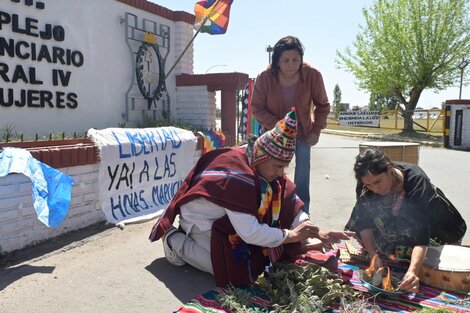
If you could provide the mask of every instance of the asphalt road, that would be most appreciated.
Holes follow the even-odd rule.
[[[100,225],[67,235],[31,248],[13,253],[10,257],[11,266],[0,270],[0,313],[17,313],[32,312],[36,313],[93,312],[107,313],[116,312],[172,312],[194,297],[214,287],[213,277],[187,266],[175,267],[168,264],[164,257],[161,242],[150,243],[147,239],[153,221],[129,225],[122,230],[116,227],[107,227]],[[323,134],[319,143],[312,151],[311,191],[312,195],[311,217],[321,228],[342,229],[348,218],[355,198],[354,190],[355,184],[352,168],[359,144],[363,140]],[[458,208],[469,224],[470,218],[470,209],[468,205],[470,168],[470,153],[439,148],[421,147],[419,164],[424,168],[434,183],[442,189]],[[470,233],[464,237],[464,244],[470,244]],[[288,173],[292,173],[293,163]]]

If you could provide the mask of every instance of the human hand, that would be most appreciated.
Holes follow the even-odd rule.
[[[288,235],[284,243],[300,242],[307,239],[308,238],[317,238],[318,236],[319,228],[312,223],[311,221],[307,220],[306,220],[292,230],[289,230]]]
[[[306,138],[306,142],[309,146],[313,146],[317,144],[319,140],[319,134],[314,133],[310,133],[307,139]]]
[[[417,293],[419,290],[419,279],[415,273],[411,271],[407,271],[398,287],[403,290],[408,292]]]
[[[341,240],[347,240],[356,235],[356,233],[352,231],[345,231],[332,230],[328,231],[319,231],[319,235],[318,237],[321,241],[329,243],[336,243],[340,241]]]

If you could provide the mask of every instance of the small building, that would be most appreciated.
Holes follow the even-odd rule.
[[[230,136],[235,136],[236,100],[236,90],[244,87],[248,81],[248,74],[239,73],[193,75],[194,54],[191,40],[195,32],[193,26],[195,17],[191,13],[172,10],[147,1],[121,0],[62,0],[58,1],[3,1],[0,10],[1,21],[0,38],[0,129],[7,129],[26,136],[44,136],[53,133],[85,133],[89,128],[136,127],[148,120],[162,119],[179,120],[198,128],[205,129],[216,127],[216,106],[215,91],[222,90],[222,129]]]

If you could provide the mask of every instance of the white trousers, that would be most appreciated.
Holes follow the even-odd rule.
[[[198,269],[209,273],[213,275],[213,269],[211,260],[210,247],[211,230],[201,231],[197,226],[193,225],[187,234],[176,232],[169,238],[173,251],[187,263]]]

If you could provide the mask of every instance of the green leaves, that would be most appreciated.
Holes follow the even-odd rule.
[[[462,58],[470,56],[470,25],[468,0],[377,0],[372,7],[363,11],[365,24],[353,43],[354,50],[346,48],[344,53],[337,52],[337,66],[350,72],[358,79],[360,88],[370,91],[371,93],[394,96],[401,99],[407,110],[415,110],[420,94],[425,89],[442,90],[455,84],[459,81],[460,73],[457,67]]]
[[[334,93],[333,106],[334,112],[339,113],[339,112],[344,110],[344,109],[341,102],[342,93],[340,88],[338,84],[336,84],[333,92]]]
[[[226,293],[221,294],[217,296],[217,300],[223,308],[233,312],[242,313],[249,313],[266,312],[266,310],[252,306],[251,298],[251,294],[246,290],[238,288],[232,286],[228,288]]]
[[[318,265],[299,266],[291,263],[287,264],[275,263],[270,271],[268,288],[267,290],[272,302],[276,304],[274,312],[279,313],[304,312],[302,313],[317,312],[323,312],[326,306],[339,299],[353,297],[356,293],[351,287],[344,285],[342,279],[336,274]]]

